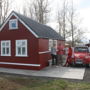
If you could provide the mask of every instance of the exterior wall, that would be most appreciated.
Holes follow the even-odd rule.
[[[39,60],[38,51],[38,39],[35,38],[31,32],[30,34],[30,31],[26,29],[24,25],[22,25],[18,20],[18,29],[16,30],[9,30],[9,23],[7,23],[3,29],[2,31],[1,29],[0,36],[0,46],[1,44],[1,40],[11,40],[11,56],[1,56],[0,57],[0,62],[6,62],[19,63],[34,64],[40,64],[38,58]],[[15,49],[16,50],[15,40],[19,40],[19,39],[23,40],[21,39],[27,39],[28,45],[28,56],[26,57],[19,57],[15,56],[15,51],[16,53]],[[0,64],[0,67],[4,67],[17,68],[32,69],[37,69],[37,70],[41,68],[38,66],[27,66],[13,65]],[[1,45],[0,47],[0,55],[1,55]],[[11,18],[15,18],[13,15]]]
[[[41,66],[42,68],[48,66],[48,60],[52,59],[51,58],[50,52],[49,49],[49,45],[48,47],[49,43],[49,40],[47,39],[39,39],[39,60],[41,64]]]
[[[48,47],[49,44],[49,40],[47,39],[39,39],[39,52],[42,52],[40,53],[39,54],[39,60],[42,66],[40,67],[42,68],[48,66],[49,62],[48,64],[48,60],[51,60],[51,54],[50,56],[49,45]],[[59,45],[60,42],[63,46],[65,45],[65,41],[63,41],[57,40],[57,45]],[[59,46],[57,46],[57,47],[58,47]]]

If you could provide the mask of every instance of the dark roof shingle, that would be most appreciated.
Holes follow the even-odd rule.
[[[23,15],[19,14],[15,12],[14,13],[28,26],[28,27],[32,29],[30,30],[34,30],[32,31],[37,34],[39,37],[40,38],[44,38],[55,39],[64,40],[64,38],[60,36],[57,32],[50,27],[39,23]]]

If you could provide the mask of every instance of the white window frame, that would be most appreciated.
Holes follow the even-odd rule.
[[[55,44],[56,45],[56,49],[57,49],[57,40],[49,39],[49,51],[51,51],[51,47],[53,46],[53,44]],[[56,42],[54,43],[54,42]]]
[[[28,44],[27,46],[27,40],[25,39],[23,40],[16,40],[16,56],[23,57],[27,57],[28,56],[27,53],[27,48]],[[17,44],[19,43],[23,43],[21,42],[25,41],[25,46],[21,46],[21,47]],[[23,53],[22,55],[22,47],[25,47],[25,51],[26,51],[24,55]],[[21,49],[21,54],[18,54],[18,47],[20,47]]]
[[[11,56],[11,41],[9,40],[2,40],[1,43],[1,52],[1,56]],[[9,54],[6,54],[7,50],[6,52],[7,48],[6,50],[7,47],[9,48]],[[5,54],[3,54],[3,46],[5,49]],[[9,46],[7,46],[6,45],[7,42],[9,42]],[[5,44],[5,46],[2,45],[4,42]]]
[[[51,39],[49,39],[49,45],[48,43],[49,48],[48,46],[49,50],[50,52],[51,50],[52,45],[53,47],[53,40]]]
[[[18,20],[16,19],[12,19],[10,20],[9,21],[9,29],[12,30],[18,29]],[[16,23],[16,27],[12,27],[12,23],[15,22]]]
[[[56,45],[56,50],[57,48],[57,40],[53,40],[53,43]],[[56,43],[54,43],[54,42],[55,42]]]

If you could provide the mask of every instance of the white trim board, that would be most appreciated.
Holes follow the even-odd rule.
[[[13,15],[26,27],[37,39],[38,37],[38,36],[34,31],[33,33],[33,29],[32,31],[30,27],[27,27],[29,26],[25,24],[24,21],[22,21],[13,11],[6,20],[2,26],[1,25],[0,32],[2,30],[9,20]]]
[[[15,65],[28,66],[33,66],[40,67],[40,64],[31,64],[21,63],[17,63],[5,62],[0,62],[0,64],[4,64],[11,65]]]
[[[42,51],[44,52],[39,52],[39,54],[43,54],[51,52],[49,51]]]

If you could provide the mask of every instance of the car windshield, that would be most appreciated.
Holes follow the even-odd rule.
[[[86,47],[75,47],[74,50],[76,52],[88,52],[88,48]]]

